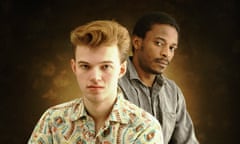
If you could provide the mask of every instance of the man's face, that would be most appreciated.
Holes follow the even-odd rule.
[[[166,68],[171,61],[174,55],[174,51],[176,50],[178,43],[178,33],[175,28],[169,25],[163,24],[156,24],[152,26],[152,29],[147,32],[144,39],[137,37],[133,37],[133,44],[135,48],[135,50],[134,54],[137,58],[139,62],[139,65],[140,69],[146,73],[157,74],[161,74]]]
[[[116,45],[110,46],[104,46],[93,48],[88,47],[90,46],[76,46],[76,58],[71,60],[72,69],[75,74],[81,91],[83,96],[84,100],[95,103],[106,102],[106,105],[108,100],[111,102],[116,96],[118,79],[125,73],[126,67],[126,63],[120,64],[119,51]]]

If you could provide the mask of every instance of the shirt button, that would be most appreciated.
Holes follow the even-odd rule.
[[[108,128],[105,130],[104,131],[102,136],[104,137],[107,137],[110,133],[111,129],[110,131],[110,128]]]

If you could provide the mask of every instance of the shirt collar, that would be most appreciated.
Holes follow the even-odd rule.
[[[133,57],[132,56],[129,56],[128,60],[127,58],[127,71],[126,75],[128,75],[130,80],[136,79],[140,81],[141,83],[141,80],[137,73],[132,61]],[[161,74],[157,75],[155,82],[156,82],[161,85],[166,83],[165,80],[166,79],[162,74],[160,75]]]
[[[80,99],[77,99],[73,105],[71,112],[70,119],[73,121],[75,121],[79,119],[86,118],[88,114],[87,115],[87,111],[86,111],[83,103],[83,99],[82,98],[78,98]]]
[[[122,123],[125,124],[129,123],[129,122],[131,119],[129,115],[125,113],[127,112],[125,106],[126,106],[124,102],[125,101],[127,101],[124,98],[123,94],[120,88],[118,88],[118,93],[117,100],[113,107],[112,111],[109,117],[109,121]]]
[[[125,124],[130,123],[128,122],[132,120],[128,114],[127,115],[124,107],[125,106],[124,101],[126,101],[123,96],[122,92],[119,87],[118,90],[118,94],[116,102],[113,107],[112,111],[109,116],[109,121],[122,123]],[[73,105],[71,112],[71,113],[70,117],[71,121],[75,121],[81,119],[85,119],[90,116],[88,115],[83,103],[83,99],[82,98],[78,98]]]
[[[131,55],[127,60],[127,74],[131,80],[136,79],[138,79],[140,82],[140,79],[137,73],[132,61],[133,57]]]

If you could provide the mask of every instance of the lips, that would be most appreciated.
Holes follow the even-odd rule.
[[[97,85],[91,85],[87,86],[88,89],[95,90],[99,90],[105,88],[103,86]]]
[[[169,63],[170,62],[166,59],[157,59],[156,62],[162,66],[167,66]]]

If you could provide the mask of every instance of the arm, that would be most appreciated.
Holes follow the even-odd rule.
[[[152,122],[151,122],[148,127],[145,128],[139,135],[134,143],[135,144],[146,144],[144,143],[151,144],[164,144],[163,136],[161,127],[157,121],[155,122],[156,121]]]
[[[46,111],[42,116],[35,127],[28,142],[28,144],[36,144],[40,143],[47,144],[52,144],[52,138],[50,126],[50,122],[49,115],[50,115],[48,111]]]
[[[177,87],[178,105],[177,104],[176,119],[176,123],[175,127],[170,143],[175,144],[197,144],[199,143],[195,135],[193,123],[189,114],[187,110],[185,100],[183,95],[180,89]]]

